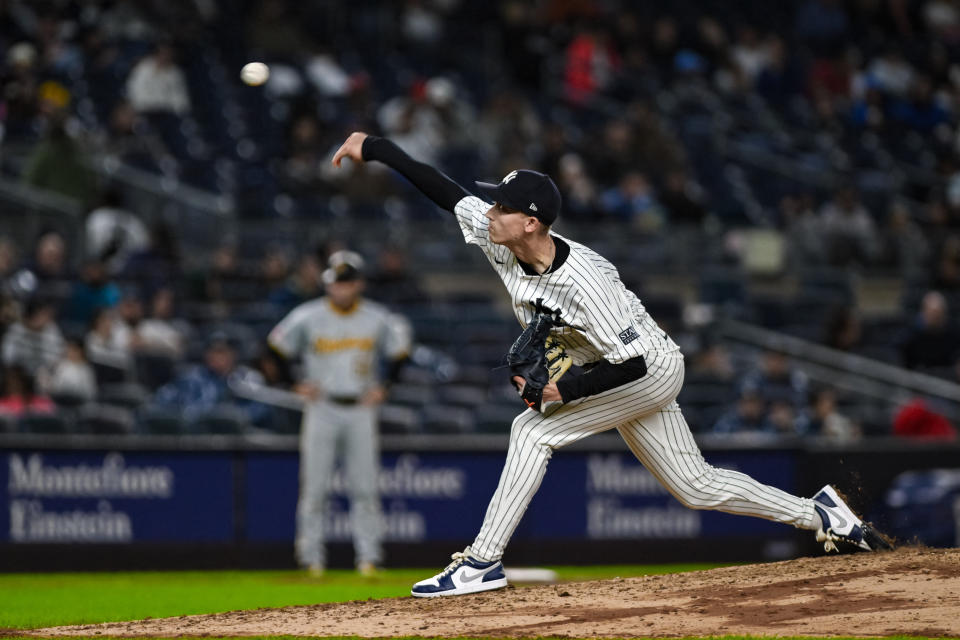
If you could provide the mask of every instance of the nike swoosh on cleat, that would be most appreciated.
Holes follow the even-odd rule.
[[[461,581],[464,583],[469,583],[483,577],[492,571],[497,565],[492,565],[492,566],[482,570],[479,570],[476,574],[468,575],[466,568],[461,577]]]

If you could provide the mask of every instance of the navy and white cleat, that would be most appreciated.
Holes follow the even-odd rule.
[[[498,589],[508,586],[502,564],[499,560],[487,562],[477,560],[469,556],[469,546],[465,551],[452,554],[452,562],[439,574],[416,583],[413,587],[411,593],[415,597],[431,597],[460,595]]]
[[[826,485],[813,497],[814,507],[821,519],[822,525],[816,533],[816,540],[823,543],[825,551],[839,551],[836,542],[851,544],[865,551],[887,550],[892,549],[893,545],[881,534],[865,523],[850,509],[832,486]]]

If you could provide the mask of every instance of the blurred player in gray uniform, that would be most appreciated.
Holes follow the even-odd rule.
[[[352,251],[339,251],[331,255],[323,277],[327,295],[295,307],[269,334],[268,343],[285,358],[302,358],[303,376],[296,389],[306,400],[301,433],[300,493],[297,511],[296,553],[298,562],[316,576],[321,575],[326,565],[325,526],[329,488],[338,450],[342,452],[348,484],[357,568],[363,574],[371,575],[382,562],[382,515],[377,483],[379,464],[377,409],[385,398],[384,380],[392,378],[410,350],[411,334],[408,322],[382,306],[360,296],[364,287],[362,257]]]
[[[454,213],[465,241],[481,249],[509,292],[517,320],[526,327],[542,304],[564,322],[550,334],[565,348],[575,364],[587,369],[582,375],[568,375],[543,387],[544,410],[527,409],[513,421],[505,466],[476,539],[439,574],[414,584],[412,595],[422,597],[456,595],[505,587],[507,583],[500,557],[544,477],[553,450],[598,432],[616,429],[639,460],[680,502],[692,508],[717,510],[769,519],[813,531],[829,550],[841,542],[870,551],[883,543],[848,507],[829,484],[811,499],[794,496],[741,473],[706,464],[675,399],[683,384],[684,361],[677,345],[652,319],[636,295],[624,287],[616,267],[592,250],[550,230],[560,211],[561,197],[553,181],[542,173],[526,170],[511,171],[499,184],[475,183],[486,200],[476,197],[432,167],[411,158],[391,141],[355,132],[333,156],[335,167],[346,156],[356,162],[378,160],[402,174],[440,207]],[[522,392],[525,378],[515,376],[513,381]]]

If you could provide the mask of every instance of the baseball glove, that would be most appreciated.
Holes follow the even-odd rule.
[[[538,299],[533,319],[512,345],[505,357],[505,367],[510,368],[511,382],[514,376],[521,376],[525,382],[522,390],[514,383],[525,403],[532,409],[541,411],[543,390],[548,383],[557,381],[571,366],[572,360],[563,347],[550,333],[551,329],[561,324],[559,312],[552,312],[542,307],[542,300]]]

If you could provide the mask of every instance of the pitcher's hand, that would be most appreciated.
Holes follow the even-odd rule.
[[[348,157],[357,163],[363,163],[362,150],[363,141],[368,137],[368,134],[361,132],[353,132],[336,152],[332,160],[332,164],[337,167],[341,167],[341,162],[344,157]]]

